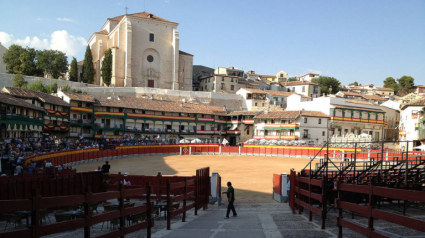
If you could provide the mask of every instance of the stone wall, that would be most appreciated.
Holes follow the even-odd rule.
[[[111,87],[91,87],[89,88],[83,89],[95,97],[100,98],[104,98],[120,96],[135,97],[152,97],[158,100],[177,101],[181,101],[185,100],[190,103],[212,105],[221,107],[225,107],[230,110],[241,110],[242,106],[242,96],[234,94],[214,93],[209,92],[191,91],[184,91],[164,89],[140,87],[119,87],[115,88]]]
[[[73,88],[76,89],[80,89],[84,91],[86,91],[87,86],[88,87],[98,87],[102,88],[101,86],[92,84],[82,83],[69,81],[65,80],[51,79],[44,78],[42,77],[24,76],[25,81],[29,83],[36,82],[39,80],[41,80],[44,86],[45,85],[51,84],[57,81],[58,86],[63,86],[67,84]],[[12,87],[13,85],[12,78],[15,74],[6,74],[0,73],[0,89],[1,89],[6,86],[8,87]]]
[[[48,79],[40,77],[24,76],[24,79],[29,83],[35,82],[40,79],[44,85],[53,83],[57,80],[58,86],[70,85],[73,89],[80,89],[97,98],[105,98],[117,96],[138,97],[152,97],[159,100],[177,101],[181,101],[185,100],[190,103],[212,105],[221,107],[225,107],[230,110],[241,110],[242,106],[242,96],[234,94],[215,93],[195,91],[184,91],[165,89],[141,87],[104,87],[97,85],[53,79]],[[14,74],[0,74],[0,89],[6,86],[11,87],[13,86],[12,78]]]

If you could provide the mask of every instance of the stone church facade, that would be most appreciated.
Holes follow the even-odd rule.
[[[172,22],[147,12],[140,12],[142,13],[127,14],[108,19],[99,32],[94,33],[89,40],[89,45],[92,52],[94,65],[96,74],[95,79],[96,84],[102,84],[101,71],[102,62],[106,50],[111,49],[113,57],[113,68],[112,73],[111,86],[120,87],[146,87],[192,91],[193,55],[187,53],[179,50],[179,33],[177,29],[178,23]]]

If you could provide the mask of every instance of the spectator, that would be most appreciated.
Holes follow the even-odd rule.
[[[14,176],[18,176],[19,174],[15,168],[14,172]]]
[[[124,185],[127,186],[131,186],[131,183],[129,179],[127,179]]]
[[[46,168],[51,168],[53,166],[50,160],[48,160],[45,165]]]
[[[32,159],[30,164],[32,167],[36,167],[36,164]]]
[[[23,170],[23,168],[21,164],[19,163],[15,168],[15,172],[16,170],[18,174],[22,174]]]
[[[109,173],[110,168],[111,166],[109,165],[109,161],[106,161],[104,165],[103,165],[101,169],[103,173],[104,174],[108,175]]]
[[[58,167],[58,171],[62,171],[63,168],[62,165],[59,165]]]

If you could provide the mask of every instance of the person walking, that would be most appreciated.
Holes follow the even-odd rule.
[[[235,198],[235,194],[233,186],[232,188],[232,184],[229,180],[229,182],[227,182],[228,189],[227,192],[223,192],[223,194],[226,194],[228,199],[228,204],[227,211],[225,219],[228,219],[229,217],[230,210],[232,210],[233,216],[236,217],[237,215],[236,211],[235,210],[234,204]]]
[[[109,171],[111,166],[109,165],[109,161],[106,161],[104,165],[103,165],[101,169],[104,175],[109,175]]]

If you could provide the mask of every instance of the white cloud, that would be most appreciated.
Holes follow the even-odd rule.
[[[3,46],[4,45],[8,47],[11,43],[13,38],[13,35],[10,35],[4,32],[0,32],[0,44],[1,42]]]
[[[72,55],[73,56],[77,54],[79,50],[83,49],[87,44],[87,42],[83,37],[70,35],[67,31],[63,30],[61,31],[56,31],[51,34],[51,49],[58,50],[64,52],[68,55]]]
[[[8,34],[4,32],[0,32],[0,42],[8,48],[11,44],[16,44],[20,45],[24,47],[29,47],[37,49],[49,49],[58,50],[63,52],[67,54],[67,56],[74,56],[88,44],[84,37],[71,35],[65,30],[61,31],[56,31],[51,34],[49,39],[45,38],[41,39],[35,36],[31,38],[32,37],[27,36],[22,39],[14,39],[13,35]]]
[[[58,21],[63,21],[77,23],[76,21],[68,18],[57,18]]]

